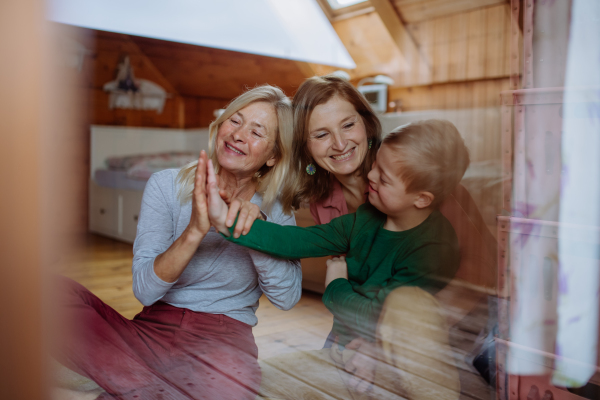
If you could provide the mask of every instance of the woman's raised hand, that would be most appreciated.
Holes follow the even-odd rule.
[[[156,274],[160,279],[166,282],[175,282],[181,275],[189,263],[211,226],[208,214],[208,206],[206,192],[207,164],[207,154],[203,151],[201,151],[196,170],[192,198],[190,222],[180,237],[176,239],[170,247],[164,252],[160,254],[155,258],[153,267]]]
[[[192,208],[190,222],[188,228],[191,234],[199,236],[200,240],[204,237],[209,230],[211,225],[208,215],[208,209],[206,191],[206,185],[207,156],[205,151],[201,151],[196,170],[194,185],[194,189],[192,195]]]
[[[217,184],[217,179],[211,159],[207,161],[207,167],[208,171],[207,174],[206,197],[208,204],[208,217],[212,225],[220,232],[229,237],[230,233],[225,224],[228,212],[228,207],[226,203],[221,197],[219,188]]]

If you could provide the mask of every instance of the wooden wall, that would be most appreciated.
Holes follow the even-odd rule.
[[[91,123],[109,125],[185,128],[207,127],[214,118],[213,111],[224,106],[248,88],[267,83],[278,86],[290,95],[308,75],[301,63],[294,61],[170,42],[115,33],[70,27],[57,24],[57,28],[64,37],[80,42],[90,50],[84,61],[82,73],[73,72],[80,97],[87,118]],[[104,84],[115,79],[118,64],[123,61],[125,56],[129,56],[136,77],[150,80],[164,87],[169,95],[162,113],[152,111],[108,109],[109,94],[102,89]]]
[[[396,10],[401,16],[404,21],[411,23],[421,21],[429,20],[454,14],[465,13],[474,10],[496,5],[510,3],[510,1],[504,0],[411,0],[391,0]]]
[[[510,9],[508,3],[489,7],[480,8],[470,11],[407,24],[407,28],[415,40],[421,47],[421,51],[430,67],[426,73],[412,70],[403,74],[399,82],[402,86],[418,84],[495,78],[509,76],[509,59],[510,43],[509,39],[510,27]]]
[[[398,0],[392,2],[410,36],[418,47],[426,66],[415,63],[409,64],[403,56],[377,12],[373,12],[332,22],[333,26],[356,63],[358,68],[348,71],[355,83],[363,77],[384,74],[393,78],[395,82],[390,89],[389,100],[402,99],[403,111],[439,108],[461,108],[499,106],[499,91],[508,89],[510,39],[510,6],[505,0],[486,0],[478,2],[455,0]],[[336,68],[314,65],[313,69],[319,74],[331,73]]]
[[[390,101],[400,105],[401,111],[415,111],[435,109],[454,109],[477,108],[494,107],[499,106],[499,92],[509,89],[509,77],[499,77],[501,78],[432,84],[419,86],[400,87],[390,88],[388,95]]]

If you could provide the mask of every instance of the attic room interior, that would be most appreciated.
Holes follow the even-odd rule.
[[[600,45],[600,6],[593,0],[314,0],[140,1],[10,0],[0,8],[1,43],[12,64],[1,69],[3,114],[8,134],[1,158],[9,194],[1,201],[1,224],[9,229],[0,252],[7,278],[2,287],[7,327],[3,340],[1,398],[22,399],[464,399],[473,400],[600,399],[600,245],[597,181],[600,170]]]

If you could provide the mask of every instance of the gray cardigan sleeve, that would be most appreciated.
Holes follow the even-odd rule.
[[[156,257],[166,251],[174,241],[174,231],[172,208],[167,202],[173,198],[173,193],[164,193],[164,191],[173,191],[172,185],[159,185],[159,180],[170,177],[163,172],[152,175],[148,182],[144,191],[138,223],[137,233],[133,249],[134,256],[132,268],[133,280],[133,291],[135,296],[143,305],[148,306],[161,299],[176,282],[169,283],[164,281],[155,274],[153,265]]]
[[[300,260],[285,260],[276,258],[254,250],[248,249],[250,255],[254,263],[257,272],[259,276],[259,284],[262,291],[272,303],[278,308],[284,310],[289,310],[300,300],[302,287],[301,288],[302,274]],[[296,225],[295,219],[294,215],[286,215],[281,212],[272,212],[273,218],[268,218],[269,221],[282,225]]]

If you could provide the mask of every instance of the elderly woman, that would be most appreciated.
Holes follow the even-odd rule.
[[[66,281],[65,299],[68,313],[74,324],[66,341],[61,359],[64,364],[97,382],[106,391],[99,398],[140,399],[250,399],[255,397],[261,378],[252,328],[258,322],[255,313],[263,292],[276,307],[286,310],[296,305],[301,293],[301,270],[298,261],[279,260],[228,242],[211,228],[206,212],[195,199],[205,191],[204,179],[193,164],[178,170],[165,170],[153,175],[146,186],[134,248],[133,287],[135,295],[145,307],[133,320],[127,320],[83,287],[71,281]],[[246,92],[231,102],[225,111],[210,127],[210,156],[218,172],[220,189],[233,199],[233,215],[240,209],[242,216],[236,227],[240,233],[244,227],[245,214],[252,223],[259,207],[263,218],[284,225],[295,225],[290,206],[282,206],[277,197],[288,170],[292,136],[292,114],[290,101],[280,89],[270,86],[260,86]],[[202,153],[200,160],[206,160],[206,154]]]

